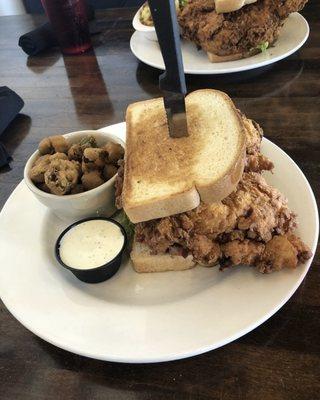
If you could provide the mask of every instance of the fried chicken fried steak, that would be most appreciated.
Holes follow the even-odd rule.
[[[254,266],[262,273],[268,273],[286,268],[296,268],[299,262],[303,262],[312,256],[310,249],[294,233],[297,223],[295,214],[289,209],[286,198],[275,188],[267,184],[262,174],[263,171],[271,171],[274,167],[272,162],[260,152],[261,141],[263,133],[261,127],[255,122],[247,118],[238,111],[243,125],[246,142],[244,169],[241,178],[234,191],[222,200],[209,203],[201,202],[196,208],[177,214],[137,223],[135,227],[135,241],[131,255],[135,269],[139,272],[146,272],[176,269],[174,262],[178,260],[179,269],[186,269],[198,264],[205,266],[211,266],[220,265],[221,269],[242,264]],[[121,208],[121,197],[124,174],[123,165],[119,169],[116,185],[117,206]]]
[[[231,12],[219,12],[218,3],[223,0],[189,0],[179,15],[179,22],[182,32],[182,37],[193,42],[200,48],[207,52],[210,61],[215,62],[235,60],[253,55],[265,48],[274,44],[278,38],[281,29],[287,17],[292,13],[301,10],[307,2],[307,0],[256,0],[254,3],[245,5],[239,10]],[[232,4],[235,0],[224,0],[224,2]]]

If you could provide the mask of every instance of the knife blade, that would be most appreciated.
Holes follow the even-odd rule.
[[[180,93],[171,92],[165,91],[164,94],[164,104],[166,112],[169,132],[170,137],[178,138],[188,136],[188,129],[187,124],[185,102],[185,98],[184,94]]]
[[[185,95],[187,91],[183,66],[178,25],[174,0],[149,0],[148,2],[153,20],[166,70],[159,78],[159,88],[163,91],[164,103],[168,123],[169,135],[174,138],[180,138],[188,135],[185,101]]]

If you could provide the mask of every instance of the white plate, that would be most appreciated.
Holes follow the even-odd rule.
[[[299,49],[305,42],[309,35],[309,25],[303,16],[298,13],[292,13],[286,21],[281,31],[279,38],[273,47],[269,48],[267,51],[251,57],[239,60],[219,63],[211,63],[204,51],[198,51],[195,45],[189,42],[182,41],[182,53],[185,73],[194,74],[222,74],[244,71],[261,67],[271,64],[287,57]],[[148,40],[143,32],[134,32],[131,38],[130,43],[131,50],[136,57],[143,62],[153,67],[164,70],[164,65],[158,42]]]
[[[216,268],[198,267],[189,271],[154,274],[136,274],[128,261],[111,280],[95,285],[81,283],[69,271],[63,270],[55,260],[53,251],[55,240],[68,223],[59,220],[37,201],[22,181],[9,198],[0,215],[0,295],[7,308],[24,326],[43,339],[59,347],[78,354],[98,359],[122,362],[152,362],[172,360],[195,355],[211,350],[231,342],[255,328],[277,311],[291,296],[300,284],[308,270],[311,260],[295,270],[263,275],[248,267],[239,267],[221,272]],[[288,196],[290,205],[299,215],[300,227],[298,232],[306,243],[315,251],[318,234],[318,213],[313,193],[306,179],[295,163],[277,146],[264,138],[262,149],[275,163],[275,174],[267,174],[267,180]],[[124,138],[125,124],[119,124],[108,127],[107,131]]]

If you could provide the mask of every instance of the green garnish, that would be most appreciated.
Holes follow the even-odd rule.
[[[187,5],[188,1],[188,0],[179,0],[179,4],[181,10],[183,8]]]
[[[264,52],[268,49],[269,45],[269,42],[267,41],[265,42],[264,42],[260,44],[257,46],[255,47],[262,52]]]
[[[94,136],[87,136],[83,138],[82,138],[80,142],[81,143],[79,143],[83,150],[86,148],[89,148],[93,147],[93,148],[97,147],[97,144],[95,139]]]
[[[129,248],[131,248],[132,243],[135,231],[135,226],[129,219],[123,210],[120,210],[113,215],[112,218],[113,219],[121,224],[126,232],[128,241]]]

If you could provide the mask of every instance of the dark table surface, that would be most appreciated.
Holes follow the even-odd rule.
[[[238,399],[267,400],[320,399],[320,288],[319,256],[316,256],[307,277],[289,302],[269,320],[249,334],[222,348],[190,359],[154,365],[131,365],[102,362],[71,354],[42,341],[17,322],[0,301],[0,400],[56,399],[84,399],[219,399],[229,400]],[[42,21],[44,17],[18,16],[0,17],[0,85],[7,85],[18,93],[25,101],[23,112],[7,129],[3,141],[13,156],[11,167],[0,171],[0,208],[22,178],[24,164],[43,136],[78,130],[99,128],[123,120],[126,107],[130,102],[159,96],[157,81],[159,72],[138,62],[130,52],[129,40],[132,33],[131,20],[134,10],[106,10],[99,15],[106,23],[105,32],[95,39],[94,52],[78,57],[62,57],[58,51],[53,50],[36,57],[27,57],[17,45],[18,37]],[[299,52],[275,65],[260,75],[247,73],[234,77],[186,76],[189,90],[209,87],[224,90],[232,97],[239,108],[262,125],[266,136],[285,150],[301,167],[319,198],[320,62],[320,7],[316,0],[311,0],[303,12],[311,26],[311,34],[306,44]]]

